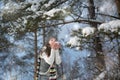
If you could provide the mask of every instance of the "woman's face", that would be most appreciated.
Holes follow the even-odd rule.
[[[56,39],[55,38],[51,38],[49,41],[50,46],[51,45],[55,42],[56,42]]]

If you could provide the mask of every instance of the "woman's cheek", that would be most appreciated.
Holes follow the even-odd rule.
[[[52,45],[53,45],[53,41],[49,41],[49,44]]]

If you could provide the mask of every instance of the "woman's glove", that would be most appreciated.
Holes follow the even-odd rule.
[[[56,50],[60,48],[61,46],[59,42],[54,42],[51,47]]]

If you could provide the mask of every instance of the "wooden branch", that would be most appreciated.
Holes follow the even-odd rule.
[[[120,19],[120,17],[113,16],[108,14],[98,13],[94,13],[98,15],[106,16],[118,19]]]
[[[84,24],[88,23],[92,22],[90,23],[102,24],[103,22],[92,19],[88,19],[80,18],[80,19],[68,21],[64,21],[59,23],[49,25],[45,25],[45,27],[38,27],[40,28],[53,27],[57,27],[58,25],[62,25],[72,23],[78,22],[81,23],[86,23]]]

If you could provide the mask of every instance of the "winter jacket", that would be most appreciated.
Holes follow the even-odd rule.
[[[41,50],[38,56],[37,69],[37,75],[38,75],[40,75],[40,79],[41,78],[40,80],[44,80],[48,80],[48,79],[50,75],[51,74],[49,74],[51,70],[51,66],[54,65],[56,65],[56,71],[59,73],[63,72],[59,70],[61,69],[58,69],[61,63],[61,57],[59,51],[60,50],[51,49],[50,53],[51,53],[49,57],[48,56],[46,53],[46,49],[47,49],[45,45]],[[38,80],[38,76],[37,76],[36,79],[37,80]]]

